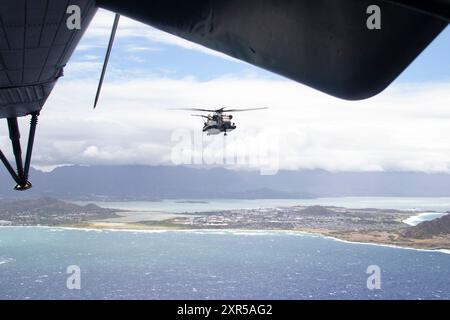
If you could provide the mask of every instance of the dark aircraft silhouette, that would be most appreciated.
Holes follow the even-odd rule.
[[[6,118],[14,154],[16,171],[1,151],[0,159],[16,182],[16,190],[25,190],[31,187],[28,176],[38,115],[82,36],[99,7],[117,13],[95,102],[97,103],[120,14],[279,74],[339,98],[355,100],[368,98],[379,93],[393,81],[447,25],[450,19],[450,0],[408,1],[325,0],[106,0],[0,0],[0,118]],[[23,164],[17,117],[31,115],[31,125],[27,150]],[[381,28],[367,28],[368,8],[374,4],[381,9]],[[67,20],[71,15],[70,6],[79,6],[81,21],[80,28],[68,28]]]
[[[189,108],[175,109],[178,110],[183,110],[194,111],[207,112],[211,114],[206,115],[194,114],[191,116],[200,117],[204,119],[204,125],[202,131],[207,133],[207,135],[216,135],[222,133],[227,137],[227,133],[232,131],[236,129],[236,123],[232,122],[233,116],[226,113],[235,112],[239,112],[256,111],[258,110],[269,109],[265,107],[261,108],[233,109],[228,109],[223,107],[218,109],[211,109]]]

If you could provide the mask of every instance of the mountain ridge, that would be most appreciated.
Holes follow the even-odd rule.
[[[299,198],[355,196],[440,197],[450,196],[450,174],[442,173],[396,172],[330,172],[322,170],[313,170],[291,171],[283,170],[272,176],[262,176],[256,171],[237,171],[220,168],[203,169],[181,166],[150,166],[124,165],[122,166],[73,166],[59,167],[50,172],[44,172],[33,169],[30,175],[33,186],[31,190],[20,194],[12,191],[13,183],[5,170],[0,170],[0,196],[6,198],[14,197],[43,196],[82,199],[119,199],[138,200],[181,199],[242,198],[250,199],[271,198]]]

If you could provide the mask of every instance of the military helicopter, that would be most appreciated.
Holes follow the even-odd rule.
[[[27,190],[32,186],[28,179],[39,114],[70,59],[99,7],[116,13],[113,24],[93,107],[97,105],[119,22],[119,17],[123,15],[200,45],[268,70],[339,98],[351,100],[362,100],[380,93],[446,28],[450,20],[450,0],[416,1],[395,0],[383,1],[383,24],[390,27],[375,31],[368,27],[373,16],[368,16],[366,29],[362,20],[366,8],[372,7],[372,0],[349,1],[341,0],[310,1],[306,0],[290,1],[205,1],[158,0],[148,1],[90,0],[50,1],[46,0],[0,0],[0,119],[6,119],[15,162],[11,164],[5,154],[0,150],[0,159],[16,183],[16,190]],[[227,133],[237,127],[222,113],[234,110],[209,110],[213,115],[203,117],[206,121],[204,129],[209,134]],[[31,119],[27,150],[23,160],[18,118],[30,115]]]
[[[269,109],[267,107],[261,108],[237,109],[227,109],[223,107],[223,108],[213,110],[209,109],[189,108],[175,109],[178,110],[199,111],[213,113],[207,115],[195,114],[191,115],[197,117],[201,117],[205,119],[203,128],[203,132],[205,132],[209,135],[215,135],[219,134],[223,132],[226,137],[228,132],[230,132],[237,128],[234,122],[232,122],[233,116],[225,114],[231,112],[237,112],[254,111],[258,110]]]

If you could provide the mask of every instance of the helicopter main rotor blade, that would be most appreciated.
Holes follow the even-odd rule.
[[[263,107],[261,108],[256,108],[240,109],[223,109],[222,112],[239,112],[252,111],[268,109],[267,107]]]
[[[268,109],[267,107],[261,107],[263,108],[258,108],[238,109],[227,109],[223,108],[217,109],[212,109],[192,108],[176,108],[170,110],[196,111],[209,112],[219,113],[230,112],[237,112],[252,111],[259,110]]]
[[[215,112],[219,110],[208,109],[194,108],[173,108],[169,110],[173,110],[190,111],[194,111],[211,112]]]
[[[120,17],[120,15],[116,13],[113,25],[109,42],[106,54],[99,83],[94,103],[94,110],[96,107],[101,91],[105,75],[109,60],[116,33]]]

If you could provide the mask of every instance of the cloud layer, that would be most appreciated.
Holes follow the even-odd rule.
[[[92,107],[103,56],[98,55],[99,43],[107,43],[113,15],[102,11],[95,20],[73,59],[66,69],[66,76],[60,80],[41,114],[33,163],[40,168],[68,164],[174,164],[174,152],[180,151],[180,133],[185,135],[183,153],[197,165],[223,164],[233,168],[255,168],[306,169],[320,168],[333,171],[408,170],[431,172],[450,172],[450,82],[395,84],[378,96],[365,101],[351,102],[340,100],[288,80],[261,75],[256,68],[247,71],[248,65],[242,63],[242,73],[214,77],[207,81],[194,76],[171,78],[169,73],[150,74],[128,66],[111,65],[98,107],[94,112]],[[138,44],[131,46],[125,40],[119,49],[130,53],[129,58],[136,53],[149,59],[160,50],[162,45],[230,59],[205,48],[123,18],[118,36],[124,40],[140,39]],[[202,120],[191,116],[191,112],[175,111],[169,108],[195,107],[214,108],[223,106],[232,108],[269,107],[269,110],[234,114],[238,129],[227,136],[206,137],[201,134]],[[6,127],[0,127],[0,145],[5,151],[10,149]],[[27,127],[27,120],[21,119],[22,126]],[[137,67],[146,61],[135,61]],[[231,60],[224,60],[231,65],[236,63]]]
[[[138,79],[130,81],[109,82],[105,86],[98,109],[92,111],[92,103],[97,82],[79,80],[61,81],[43,111],[39,127],[34,163],[39,166],[69,164],[172,164],[172,152],[179,142],[173,134],[187,132],[192,142],[193,153],[203,150],[193,143],[200,136],[202,120],[190,116],[190,112],[169,110],[169,108],[190,107],[255,107],[263,106],[271,108],[263,111],[234,114],[238,129],[227,137],[229,145],[235,144],[240,146],[237,152],[248,154],[249,147],[270,143],[269,149],[277,154],[277,165],[286,169],[320,168],[334,171],[351,170],[388,170],[449,171],[450,165],[450,83],[398,85],[392,87],[377,97],[362,102],[349,102],[336,99],[290,81],[267,79],[233,77],[229,76],[208,81],[200,81],[193,79]],[[224,137],[204,137],[203,151],[221,153]],[[9,147],[5,129],[0,140],[3,149]],[[239,166],[258,167],[258,163],[243,162]]]

